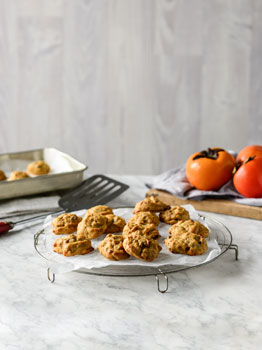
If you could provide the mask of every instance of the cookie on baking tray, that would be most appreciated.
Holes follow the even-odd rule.
[[[139,225],[152,224],[153,224],[156,226],[158,226],[160,222],[158,217],[155,213],[151,212],[139,212],[129,219],[128,223],[135,223]]]
[[[6,176],[4,172],[5,171],[0,170],[0,181],[6,180]]]
[[[123,245],[123,241],[124,239],[122,235],[111,234],[107,234],[107,235],[104,240],[99,243],[98,248],[99,252],[106,258],[110,260],[117,261],[127,259],[129,258],[129,254],[125,251]]]
[[[76,231],[77,229],[78,224],[81,222],[82,218],[74,214],[70,213],[64,213],[55,218],[52,222],[53,229],[53,233],[57,235],[64,234],[70,234]]]
[[[135,232],[139,232],[147,238],[158,240],[161,236],[159,232],[156,228],[154,224],[147,224],[143,225],[132,222],[128,222],[128,224],[124,227],[122,235],[125,238],[130,235],[133,236],[134,231]]]
[[[83,219],[79,224],[77,228],[77,235],[78,239],[94,239],[100,236],[106,232],[107,228],[108,219],[103,215],[95,214],[89,213],[91,214],[86,215]]]
[[[190,218],[189,213],[187,210],[180,206],[175,206],[170,209],[160,213],[159,215],[160,221],[161,221],[167,224],[172,224],[172,225],[176,223],[180,220],[189,220]]]
[[[164,242],[169,251],[175,254],[184,254],[192,256],[200,255],[204,253],[208,250],[207,242],[206,242],[205,238],[197,234],[189,232],[186,233],[177,235],[172,235],[165,239]]]
[[[198,234],[203,237],[206,238],[209,236],[209,229],[198,221],[194,221],[190,219],[191,220],[183,220],[179,221],[175,224],[171,226],[168,232],[172,235],[173,234],[179,234],[189,232],[193,233]]]
[[[141,201],[137,203],[136,204],[133,212],[135,214],[139,212],[157,212],[166,210],[170,208],[170,206],[164,203],[155,196],[150,196]]]
[[[99,205],[92,207],[88,209],[85,216],[89,215],[90,214],[108,215],[113,214],[113,210],[109,207],[105,205]]]
[[[108,214],[110,215],[106,215],[106,217],[108,221],[107,226],[106,233],[115,233],[122,232],[123,229],[126,224],[126,223],[125,219],[119,216],[112,214]]]
[[[27,172],[31,175],[39,176],[40,175],[45,175],[49,173],[50,172],[50,168],[48,164],[44,161],[43,160],[40,160],[32,162],[27,166]]]
[[[8,181],[20,180],[21,179],[29,178],[28,174],[26,172],[22,171],[13,171],[10,176],[7,180]]]
[[[162,249],[157,240],[153,239],[147,238],[141,232],[137,231],[132,234],[133,235],[128,235],[124,238],[123,245],[124,248],[127,253],[132,256],[145,261],[151,262],[158,257],[159,253]]]
[[[78,240],[76,235],[72,234],[69,235],[57,238],[53,245],[53,251],[68,257],[76,255],[84,255],[89,253],[93,251],[94,250],[89,239],[82,240]]]

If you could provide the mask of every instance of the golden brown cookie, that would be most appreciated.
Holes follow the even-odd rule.
[[[170,206],[164,203],[155,196],[150,196],[141,201],[137,203],[136,204],[133,212],[135,214],[139,212],[157,212],[166,210],[170,208]]]
[[[76,235],[70,234],[71,235],[61,237],[61,238],[56,239],[56,240],[53,245],[53,251],[68,257],[76,255],[84,255],[89,253],[94,250],[89,239],[83,240],[77,240],[77,239]]]
[[[91,213],[83,218],[83,219],[80,223],[77,228],[77,238],[80,239],[94,239],[100,236],[106,232],[107,228],[108,219],[103,215],[93,214]]]
[[[108,214],[110,215],[106,215],[106,217],[108,220],[107,228],[106,233],[115,233],[122,232],[123,229],[126,224],[126,223],[125,219],[119,216],[117,216],[113,214]]]
[[[172,224],[172,225],[176,223],[180,220],[186,220],[191,219],[187,210],[180,206],[175,206],[170,209],[160,213],[159,215],[160,221],[161,221],[167,224]]]
[[[70,213],[64,213],[55,218],[52,222],[53,229],[53,233],[57,235],[64,234],[70,234],[76,231],[77,229],[78,224],[81,222],[82,218],[74,214]]]
[[[10,176],[7,180],[8,181],[12,181],[22,179],[29,178],[28,174],[26,172],[22,171],[13,171]]]
[[[99,252],[107,259],[117,261],[127,259],[129,258],[129,254],[124,250],[123,243],[123,239],[122,235],[108,234],[107,235],[103,241],[99,243],[98,248]]]
[[[159,220],[158,216],[152,212],[139,212],[134,215],[134,216],[130,218],[129,223],[134,223],[143,225],[148,224],[153,224],[156,226],[158,226],[160,221]]]
[[[188,232],[185,227],[182,226],[177,224],[173,224],[175,225],[172,225],[168,231],[169,234],[172,235],[182,235],[187,233]]]
[[[4,172],[5,171],[0,170],[0,181],[6,180],[6,176]]]
[[[199,227],[198,234],[205,238],[208,238],[209,236],[209,229],[204,225],[199,222]]]
[[[113,214],[113,210],[109,207],[105,205],[99,205],[92,207],[89,209],[87,211],[85,216],[89,215],[90,214],[108,215]]]
[[[150,262],[157,258],[162,248],[161,247],[155,239],[146,238],[141,232],[137,232],[136,234],[130,235],[129,235],[124,239],[123,244],[125,251],[130,255],[139,259]]]
[[[208,249],[207,243],[204,237],[200,236],[200,235],[188,232],[180,235],[174,235],[170,236],[164,240],[164,243],[169,250],[171,252],[175,254],[184,254],[192,256],[204,254]]]
[[[187,232],[189,232],[201,235],[201,236],[206,238],[209,236],[209,232],[208,228],[199,222],[198,221],[194,221],[190,219],[191,220],[183,220],[179,221],[175,224],[171,226],[168,232],[172,235],[173,234],[179,234]]]
[[[161,236],[159,232],[156,228],[154,224],[147,224],[143,225],[135,223],[129,222],[128,223],[124,228],[122,234],[124,238],[128,236],[129,235],[133,235],[134,232],[139,232],[145,236],[145,237],[156,240],[160,238]]]
[[[36,176],[41,175],[45,175],[49,173],[50,172],[50,168],[48,164],[42,160],[38,160],[38,161],[31,162],[27,167],[27,171],[30,175],[34,175]]]

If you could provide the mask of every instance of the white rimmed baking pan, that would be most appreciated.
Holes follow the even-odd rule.
[[[44,160],[51,168],[50,174],[26,178],[21,180],[11,181],[0,181],[0,199],[7,199],[40,193],[47,192],[75,187],[81,183],[83,179],[83,173],[88,167],[70,156],[54,148],[46,148],[42,149],[32,150],[13,153],[0,154],[0,169],[4,171],[8,178],[13,170],[26,171],[27,165],[31,162],[37,160]]]

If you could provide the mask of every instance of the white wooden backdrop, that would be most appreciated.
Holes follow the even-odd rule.
[[[157,174],[167,169],[182,164],[191,153],[210,146],[217,146],[237,150],[249,143],[262,143],[262,0],[0,0],[0,153],[51,146],[64,150],[89,165],[90,172],[145,174]]]

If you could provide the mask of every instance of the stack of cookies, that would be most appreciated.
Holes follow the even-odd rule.
[[[202,254],[208,250],[206,239],[209,234],[209,230],[199,222],[191,220],[188,211],[182,207],[178,206],[170,207],[153,195],[141,201],[136,204],[133,212],[134,214],[126,224],[125,218],[115,215],[110,207],[104,205],[100,205],[90,208],[82,218],[70,213],[63,214],[53,220],[52,225],[54,234],[66,234],[68,235],[58,239],[54,242],[53,249],[56,252],[67,256],[87,254],[94,250],[90,241],[106,234],[105,238],[98,244],[98,251],[107,259],[116,261],[127,259],[131,256],[146,261],[150,262],[157,258],[162,248],[159,243],[160,235],[157,226],[162,222],[171,226],[168,231],[170,236],[163,241],[170,252],[178,254],[197,255]]]
[[[135,216],[153,214],[158,219],[154,212],[159,212],[159,217],[160,221],[171,226],[168,232],[169,232],[170,236],[164,240],[164,243],[171,253],[177,254],[196,255],[200,255],[206,252],[208,248],[206,239],[209,235],[209,231],[206,226],[197,221],[191,220],[189,213],[186,209],[180,206],[173,206],[172,208],[161,201],[155,196],[147,197],[142,201],[137,203],[134,210]],[[147,222],[145,227],[141,231],[145,233],[153,239],[157,239],[161,236],[155,232],[158,230],[151,228],[152,222]],[[124,235],[126,230],[130,232],[135,230],[133,222],[133,218],[131,218],[124,229],[123,234]],[[157,225],[157,221],[153,222]],[[141,224],[140,225],[140,232],[141,230]]]
[[[107,206],[99,205],[88,210],[83,218],[71,213],[62,214],[52,221],[53,233],[57,235],[63,234],[67,234],[67,235],[56,240],[53,245],[53,250],[58,253],[65,255],[63,256],[82,255],[87,254],[94,250],[91,244],[91,240],[95,239],[104,234],[109,233],[121,232],[126,223],[124,219],[118,216],[114,215],[112,209]],[[76,232],[76,234],[72,233]]]
[[[90,241],[106,234],[105,238],[98,244],[98,250],[106,259],[117,261],[130,258],[130,255],[145,261],[153,261],[159,254],[161,247],[156,241],[161,237],[156,227],[160,223],[158,216],[150,212],[146,212],[136,213],[126,225],[125,219],[114,214],[110,207],[104,205],[100,205],[89,209],[83,218],[71,213],[62,214],[52,221],[53,233],[57,235],[68,234],[58,239],[53,243],[53,250],[65,256],[82,255],[87,254],[94,250]]]
[[[184,208],[180,206],[175,206],[159,214],[160,220],[165,223],[172,225],[168,231],[170,236],[164,240],[164,243],[170,252],[174,253],[183,254],[194,256],[204,254],[208,249],[206,239],[209,235],[209,231],[207,227],[200,223],[201,222],[191,220],[188,211]]]

